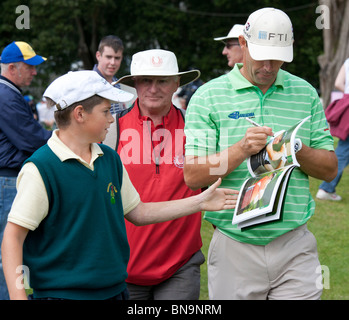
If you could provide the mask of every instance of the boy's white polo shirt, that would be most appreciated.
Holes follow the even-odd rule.
[[[15,198],[7,220],[30,230],[35,230],[43,219],[47,216],[49,205],[45,186],[38,169],[31,161],[24,165],[19,174],[17,180],[17,194]],[[76,159],[88,168],[94,170],[94,162],[98,157],[103,155],[103,152],[97,143],[91,144],[91,162],[88,163],[78,156],[61,141],[57,135],[56,129],[48,141],[48,145],[61,161],[69,159]],[[123,165],[123,178],[121,192],[124,214],[125,215],[135,208],[140,203],[140,197],[130,180],[127,172]]]

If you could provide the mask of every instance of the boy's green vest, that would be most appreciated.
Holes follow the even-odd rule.
[[[126,288],[125,280],[127,276],[126,270],[129,257],[129,249],[125,227],[121,196],[122,174],[122,166],[119,155],[107,146],[101,145],[104,155],[99,157],[94,163],[94,171],[89,169],[75,159],[69,159],[63,162],[53,153],[49,146],[45,145],[32,155],[27,161],[33,162],[37,166],[45,184],[49,202],[49,213],[36,230],[29,232],[24,245],[24,264],[29,267],[30,277],[30,285],[33,289],[34,297],[50,297],[72,299],[105,299],[117,295]]]

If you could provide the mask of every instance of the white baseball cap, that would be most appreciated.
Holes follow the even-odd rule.
[[[130,100],[133,98],[133,94],[114,87],[96,72],[94,71],[85,70],[83,71],[79,71],[69,72],[53,81],[44,92],[43,96],[49,98],[55,102],[56,110],[62,110],[77,102],[81,101],[96,95],[107,99],[113,102],[125,102]]]
[[[263,8],[252,13],[247,20],[243,30],[243,34],[248,44],[249,53],[254,60],[276,60],[290,62],[293,60],[293,41],[294,41],[292,24],[290,18],[281,10],[273,8]]]
[[[194,70],[183,72],[179,72],[178,64],[177,63],[177,59],[174,53],[170,51],[159,49],[153,49],[149,50],[143,51],[137,53],[132,56],[131,69],[130,67],[131,74],[123,77],[114,83],[121,83],[129,86],[134,87],[134,83],[133,78],[137,76],[180,76],[180,86],[187,84],[195,80],[200,77],[200,70]]]
[[[220,37],[214,38],[214,40],[219,41],[225,40],[228,39],[237,38],[244,33],[243,32],[244,25],[239,24],[235,24],[231,29],[228,34],[228,35],[224,37]]]

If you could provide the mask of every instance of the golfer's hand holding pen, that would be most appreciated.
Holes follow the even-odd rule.
[[[301,140],[297,138],[296,140],[295,138],[295,146],[294,144],[295,153],[297,153],[300,149],[301,151],[302,145],[302,144]],[[251,119],[249,118],[245,118],[246,120],[254,126],[257,127],[261,127],[261,125],[260,125]]]
[[[244,137],[240,141],[240,146],[243,153],[246,158],[250,156],[259,152],[266,144],[269,136],[273,136],[273,132],[271,128],[266,126],[262,126],[257,123],[253,120],[249,118],[244,118],[253,125],[253,127],[249,127],[246,132]]]

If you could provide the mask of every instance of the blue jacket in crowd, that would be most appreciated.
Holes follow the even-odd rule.
[[[29,105],[22,96],[22,91],[13,82],[0,75],[0,176],[16,176],[25,160],[35,151],[40,147],[45,144],[51,135],[51,132],[46,130],[34,119],[32,111]]]

